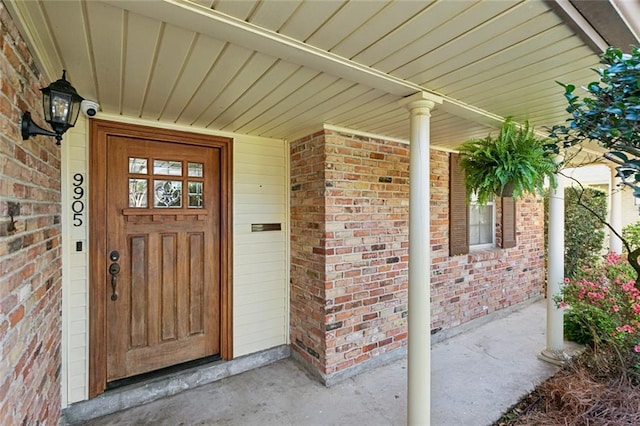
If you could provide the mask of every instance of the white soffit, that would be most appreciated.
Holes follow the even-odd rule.
[[[448,148],[499,125],[504,116],[513,115],[519,121],[529,120],[538,127],[555,124],[566,119],[561,89],[554,80],[583,85],[593,77],[590,68],[598,64],[598,57],[572,29],[549,3],[541,0],[474,1],[470,0],[379,1],[154,0],[32,1],[4,0],[7,7],[48,78],[54,81],[66,67],[70,81],[83,96],[99,101],[103,113],[205,129],[286,139],[325,124],[403,140],[408,139],[408,112],[397,105],[399,99],[422,91],[440,96],[445,100],[432,111],[432,141]]]

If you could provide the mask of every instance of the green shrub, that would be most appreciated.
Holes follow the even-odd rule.
[[[623,228],[623,237],[629,244],[632,251],[640,247],[640,222],[635,222],[637,223],[630,224]]]
[[[573,278],[565,278],[561,291],[554,299],[559,307],[568,307],[567,312],[574,327],[571,331],[583,338],[586,330],[595,353],[610,354],[607,358],[609,363],[615,361],[615,365],[609,365],[608,370],[619,374],[636,374],[640,365],[640,291],[635,286],[635,271],[623,256],[611,252],[602,259],[579,268]]]
[[[565,276],[573,277],[580,266],[589,264],[599,257],[602,251],[604,239],[604,225],[590,212],[578,203],[578,199],[601,217],[607,217],[607,201],[604,191],[592,188],[582,188],[567,187],[565,193]],[[549,198],[548,193],[545,197],[545,236],[547,235],[548,223],[548,204]],[[549,239],[545,238],[545,247]]]
[[[569,308],[564,312],[563,323],[564,336],[567,340],[581,344],[591,346],[593,345],[593,338],[588,325],[583,322],[579,314]]]

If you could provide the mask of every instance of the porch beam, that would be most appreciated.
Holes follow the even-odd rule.
[[[430,246],[430,111],[437,103],[441,103],[443,99],[421,92],[403,100],[401,104],[410,111],[410,189],[409,228],[408,315],[407,424],[412,425],[430,425],[430,330],[431,326],[430,309],[430,267],[431,263]]]

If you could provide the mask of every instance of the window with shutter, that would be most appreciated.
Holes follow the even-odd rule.
[[[466,189],[464,183],[464,175],[460,165],[460,155],[452,153],[450,157],[449,204],[449,250],[451,256],[469,253],[470,247],[476,247],[480,248],[495,245],[495,203],[489,203],[485,206],[479,206],[474,203],[468,204],[466,198]],[[516,247],[516,213],[515,202],[513,198],[503,197],[501,201],[501,214],[499,218],[502,233],[501,238],[501,248],[507,248]]]
[[[495,204],[493,199],[482,205],[477,202],[477,197],[473,193],[468,207],[469,211],[468,222],[469,246],[474,249],[487,248],[491,248],[495,246],[496,223],[495,218]]]

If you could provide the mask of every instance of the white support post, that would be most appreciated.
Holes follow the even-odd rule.
[[[405,99],[402,103],[410,112],[411,137],[410,142],[410,199],[409,222],[409,263],[408,314],[408,369],[407,424],[412,425],[430,425],[430,321],[430,267],[431,263],[430,242],[430,112],[436,103],[443,102],[440,98],[424,93],[418,93]]]
[[[546,348],[540,353],[539,358],[552,363],[561,365],[565,361],[564,348],[563,323],[563,309],[556,307],[553,297],[560,293],[560,286],[564,279],[564,224],[565,220],[564,195],[564,180],[561,174],[556,175],[558,182],[557,188],[551,188],[550,192],[549,207],[548,238],[548,246],[547,303],[547,319]]]
[[[621,188],[618,184],[620,183],[620,179],[616,177],[616,170],[612,168],[611,171],[610,198],[610,224],[613,229],[621,235],[622,233],[622,192]],[[620,254],[622,254],[622,240],[612,232],[610,232],[610,251]]]

